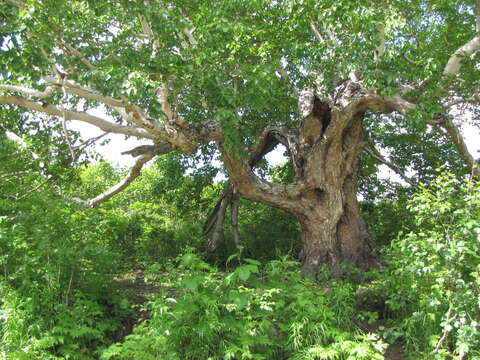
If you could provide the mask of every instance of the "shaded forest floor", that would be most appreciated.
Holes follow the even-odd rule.
[[[122,342],[127,336],[133,332],[135,325],[149,318],[150,314],[145,308],[145,304],[153,296],[160,292],[161,287],[145,281],[145,275],[142,270],[138,269],[137,270],[114,277],[114,280],[118,286],[129,294],[133,302],[133,313],[124,322],[122,327],[117,332],[114,337],[114,342]],[[368,320],[356,321],[357,324],[362,331],[366,333],[375,333],[380,334],[380,328],[386,326],[386,319],[380,319],[370,323]],[[400,340],[393,344],[389,345],[385,353],[385,360],[406,360]],[[163,289],[170,292],[173,289]],[[361,306],[366,304],[359,304]]]
[[[148,318],[150,314],[144,308],[144,304],[148,301],[150,297],[158,293],[160,289],[160,286],[145,282],[145,278],[143,273],[140,269],[135,271],[120,275],[113,278],[114,282],[122,289],[126,291],[133,302],[133,313],[124,320],[122,327],[115,333],[113,341],[118,342],[122,342],[124,338],[133,332],[135,325]]]

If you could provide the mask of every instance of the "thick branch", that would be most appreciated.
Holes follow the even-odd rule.
[[[476,35],[475,37],[455,51],[451,56],[448,61],[444,69],[444,75],[454,75],[460,70],[461,66],[461,62],[463,58],[468,57],[472,55],[480,49],[480,36]]]
[[[145,129],[154,136],[172,144],[178,147],[187,153],[191,153],[195,151],[197,143],[196,139],[190,139],[181,131],[173,126],[163,124],[154,119],[148,118],[144,111],[137,106],[129,103],[125,98],[120,100],[105,96],[92,89],[68,80],[63,80],[59,83],[58,79],[51,77],[45,77],[45,80],[53,84],[59,85],[63,85],[66,92],[87,99],[98,101],[114,109],[127,121],[133,123],[139,127]],[[185,125],[181,119],[175,118],[168,101],[168,89],[166,83],[162,91],[163,103],[162,101],[163,110],[166,114],[169,121],[179,125]]]
[[[130,155],[133,157],[137,157],[146,154],[162,155],[170,152],[174,151],[174,148],[169,144],[159,144],[155,145],[142,145],[134,148],[134,149],[120,153],[123,155]]]
[[[293,209],[300,208],[298,201],[300,194],[301,187],[299,183],[295,183],[286,185],[272,183],[257,177],[252,170],[249,159],[239,157],[238,154],[233,154],[225,149],[221,142],[219,146],[229,177],[238,193],[241,196],[248,199],[261,202],[268,205],[289,211]]]
[[[461,66],[461,62],[464,57],[468,57],[474,55],[480,48],[480,0],[476,0],[476,6],[475,10],[476,20],[476,29],[475,27],[476,35],[472,39],[462,46],[455,51],[450,57],[444,69],[444,75],[455,75],[460,70]]]
[[[56,90],[52,87],[47,87],[44,91],[40,91],[33,89],[28,88],[21,86],[4,84],[0,84],[0,90],[1,90],[20,93],[29,96],[31,96],[39,98],[46,98],[52,95]]]
[[[97,101],[111,107],[125,107],[126,103],[122,100],[116,99],[109,97],[105,96],[94,90],[88,87],[79,84],[71,80],[64,79],[63,81],[51,76],[46,76],[42,79],[53,85],[59,86],[63,86],[66,92],[70,94],[79,96],[86,99]]]
[[[462,135],[460,130],[454,123],[450,118],[446,117],[444,120],[439,123],[439,126],[446,130],[452,140],[455,147],[457,151],[462,159],[472,171],[472,175],[476,177],[476,178],[480,178],[480,165],[478,159],[477,162],[470,153]]]
[[[203,233],[208,233],[213,226],[214,230],[213,233],[207,244],[207,249],[210,251],[214,251],[218,246],[218,244],[223,234],[224,226],[224,222],[226,211],[228,205],[231,201],[233,194],[233,187],[229,184],[221,200],[215,208],[213,212],[209,217],[213,219],[207,223]]]
[[[151,42],[152,44],[152,49],[153,49],[151,57],[154,58],[157,56],[160,45],[157,39],[156,38],[154,33],[147,19],[144,15],[139,16],[142,29],[144,33]]]
[[[139,137],[141,138],[156,139],[156,137],[152,134],[143,129],[137,127],[117,125],[99,117],[83,112],[68,110],[63,110],[59,107],[54,105],[30,100],[17,96],[0,96],[0,104],[10,104],[19,106],[46,114],[61,117],[65,116],[66,120],[75,120],[85,122],[95,126],[106,132],[116,133]]]

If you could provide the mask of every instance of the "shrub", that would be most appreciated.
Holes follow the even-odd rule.
[[[408,348],[420,354],[419,357],[425,359],[454,359],[479,358],[480,352],[480,184],[462,181],[448,175],[443,175],[431,186],[422,188],[409,204],[410,210],[414,212],[418,230],[400,236],[393,246],[389,254],[389,261],[391,268],[387,277],[388,304],[394,313],[394,326],[389,330],[390,336],[402,336]]]
[[[114,345],[102,354],[103,359],[224,359],[383,359],[384,344],[372,335],[362,335],[355,331],[355,327],[352,323],[355,299],[354,290],[351,284],[344,282],[331,283],[319,285],[300,277],[297,262],[285,260],[268,262],[263,268],[258,261],[247,259],[232,272],[225,274],[212,267],[193,254],[183,255],[179,269],[170,268],[167,276],[157,278],[165,291],[150,302],[151,319],[137,326],[124,343]]]
[[[68,207],[62,202],[39,195],[7,208],[0,208],[4,215],[0,219],[0,358],[15,359],[92,359],[97,349],[111,343],[110,336],[120,325],[128,310],[128,301],[113,285],[111,273],[118,268],[117,255],[108,248],[96,230],[95,214],[94,210],[77,211]]]

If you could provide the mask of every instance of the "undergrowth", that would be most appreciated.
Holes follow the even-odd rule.
[[[113,345],[103,353],[101,359],[136,359],[140,360],[161,359],[322,359],[382,359],[386,344],[373,334],[361,334],[353,322],[355,311],[355,289],[350,283],[341,281],[318,284],[300,276],[298,263],[284,259],[270,262],[263,266],[255,260],[247,259],[230,273],[225,274],[200,259],[196,254],[183,255],[179,267],[170,267],[164,275],[151,278],[166,289],[149,303],[148,307],[151,312],[151,318],[137,326],[124,342]]]

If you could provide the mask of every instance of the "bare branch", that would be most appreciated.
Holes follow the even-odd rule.
[[[74,147],[76,149],[82,150],[96,142],[102,138],[108,135],[107,131],[106,133],[105,131],[104,133],[98,136],[90,138],[82,142],[81,144]]]
[[[480,48],[480,0],[477,0],[475,12],[476,16],[476,35],[469,41],[456,50],[450,57],[443,71],[444,75],[455,75],[459,71],[461,67],[461,63],[462,59],[466,57],[473,56]]]
[[[142,155],[136,162],[130,170],[127,176],[118,183],[99,195],[92,199],[88,200],[83,200],[78,198],[65,196],[64,198],[67,200],[79,203],[86,207],[91,208],[95,207],[111,198],[115,195],[122,191],[127,187],[137,178],[141,175],[141,170],[144,165],[149,161],[155,157],[156,155],[152,153],[147,153],[149,154]]]
[[[65,49],[75,56],[79,58],[82,63],[88,68],[91,70],[95,69],[95,67],[82,53],[60,38],[58,38],[58,40]]]
[[[68,147],[72,161],[74,162],[76,158],[75,153],[73,149],[72,143],[68,132],[67,124],[67,120],[64,105],[61,106],[63,120],[62,123],[62,128]],[[62,94],[63,92],[62,98],[62,102],[65,102],[67,98],[67,94],[65,90],[65,88],[62,83]]]
[[[429,354],[434,355],[438,353],[443,343],[446,339],[448,335],[453,328],[452,326],[444,326],[444,329],[441,337],[438,341],[436,345],[434,350]],[[448,325],[452,322],[454,316],[452,313],[453,308],[452,304],[450,304],[446,314],[446,319],[442,321]]]
[[[312,21],[310,24],[310,26],[314,34],[319,41],[323,43],[325,42],[325,40],[319,31],[316,26]]]
[[[152,47],[153,51],[152,50],[151,58],[155,58],[157,56],[160,45],[157,39],[156,38],[154,33],[147,19],[144,15],[140,15],[139,17],[141,26],[144,33],[147,37],[152,43]]]
[[[191,45],[195,46],[199,44],[193,35],[193,34],[189,29],[185,28],[183,30],[182,28],[182,33],[187,36],[188,39],[190,44]]]
[[[339,41],[338,39],[332,31],[327,27],[326,29],[325,27],[325,30],[327,33],[331,42],[336,43],[340,42]]]
[[[460,130],[449,117],[444,117],[443,121],[439,122],[439,126],[443,128],[450,136],[456,149],[460,156],[467,165],[471,169],[473,177],[480,178],[480,166],[479,161],[474,159],[474,158],[469,151],[462,134]]]
[[[162,87],[159,90],[157,94],[161,97],[162,101],[162,110],[166,117],[169,122],[174,122],[174,120],[175,116],[170,104],[169,99],[169,82],[170,81],[166,80]]]
[[[45,76],[43,79],[49,83],[60,87],[63,86],[66,92],[70,94],[79,96],[85,99],[94,100],[102,103],[109,106],[114,107],[125,107],[126,105],[125,101],[105,96],[94,90],[88,87],[79,84],[73,81],[65,79],[62,80],[51,76]]]
[[[63,117],[62,122],[62,128],[68,147],[70,155],[72,159],[72,161],[75,161],[76,158],[72,143],[69,135],[67,125],[67,121],[65,117]]]
[[[15,200],[21,200],[26,198],[31,195],[38,190],[52,179],[47,179],[28,191],[24,194],[18,197],[14,197]]]
[[[0,84],[0,90],[1,90],[20,93],[29,96],[31,96],[43,99],[48,97],[52,95],[56,90],[55,88],[50,86],[48,87],[43,91],[28,88],[21,86],[5,84]]]
[[[146,154],[151,153],[155,155],[161,155],[174,151],[174,148],[169,144],[159,144],[155,145],[142,145],[138,146],[131,150],[120,153],[123,155],[130,155],[133,157],[138,157],[138,156]]]
[[[69,110],[65,110],[65,116],[67,120],[75,120],[85,122],[95,126],[106,132],[116,133],[139,137],[141,138],[156,139],[155,135],[150,133],[143,129],[133,126],[127,126],[117,125],[99,117],[83,112]],[[0,96],[0,104],[10,104],[20,106],[24,108],[59,117],[62,117],[63,113],[61,108],[54,105],[30,100],[17,96]]]
[[[412,181],[405,175],[404,171],[399,168],[398,166],[384,158],[374,147],[375,146],[371,145],[369,146],[364,148],[365,152],[371,156],[373,158],[383,164],[387,166],[396,173],[407,183],[412,186],[416,186],[416,184]]]
[[[375,62],[379,62],[384,53],[385,49],[386,40],[385,37],[385,26],[382,24],[377,27],[378,35],[379,42],[375,50],[374,56],[374,60]]]
[[[474,102],[480,102],[480,96],[479,94],[475,94],[468,98],[458,98],[454,99],[449,102],[445,103],[444,106],[447,110],[448,109],[457,105]]]

